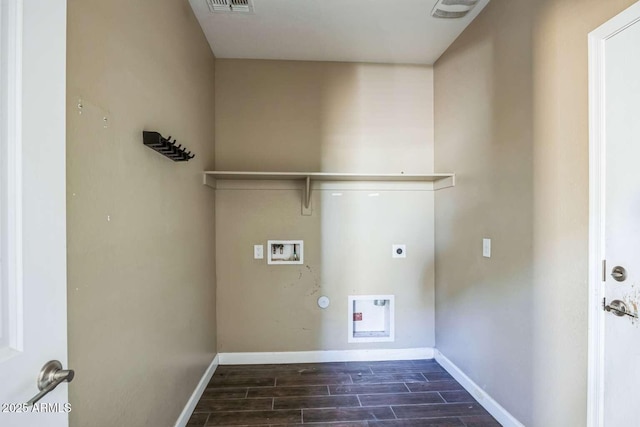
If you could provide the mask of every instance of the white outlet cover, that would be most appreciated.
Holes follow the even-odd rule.
[[[406,245],[404,244],[393,244],[392,247],[392,258],[406,258]]]
[[[485,238],[483,240],[483,257],[490,258],[491,256],[491,239]]]
[[[326,296],[323,296],[319,297],[317,302],[319,307],[323,309],[325,309],[329,307],[330,303],[330,299]]]
[[[254,259],[264,259],[264,246],[262,245],[254,245]]]

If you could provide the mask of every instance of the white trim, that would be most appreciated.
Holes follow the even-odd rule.
[[[605,95],[605,71],[605,42],[609,39],[640,20],[640,1],[616,16],[590,33],[588,38],[589,44],[589,129],[590,133],[589,152],[589,282],[588,371],[587,427],[600,427],[604,425],[604,313],[601,307],[601,302],[604,297],[604,290],[602,284],[602,262],[606,257],[604,242],[604,225],[605,221],[604,198],[604,180],[606,176],[605,151],[605,113],[604,109]]]
[[[304,363],[339,362],[362,361],[412,360],[427,359],[433,359],[434,355],[434,348],[409,348],[407,349],[373,349],[351,350],[316,351],[284,352],[257,352],[235,353],[219,353],[220,365],[271,364]]]
[[[605,258],[603,249],[600,245],[603,241],[603,230],[601,226],[604,213],[601,180],[604,176],[602,159],[604,158],[602,151],[604,147],[601,143],[604,120],[602,104],[603,100],[603,53],[604,48],[602,39],[596,38],[592,32],[589,36],[589,126],[590,130],[589,163],[589,263],[588,284],[589,296],[588,319],[588,360],[587,423],[588,427],[603,426],[603,386],[602,388],[604,354],[602,345],[604,338],[604,330],[603,317],[600,307],[600,302],[604,295],[601,283],[602,262]]]
[[[453,377],[495,418],[503,427],[524,427],[524,425],[513,416],[503,407],[489,395],[450,360],[439,351],[435,349],[435,360]]]
[[[175,423],[175,427],[186,427],[189,420],[207,385],[211,379],[216,370],[219,365],[219,355],[216,355],[207,369],[204,373],[196,388],[187,402],[182,412]]]
[[[0,119],[1,160],[0,169],[3,173],[0,177],[1,213],[2,225],[0,234],[2,235],[1,248],[3,262],[0,292],[4,286],[6,293],[6,301],[2,302],[3,306],[7,311],[3,321],[7,322],[7,339],[0,343],[1,348],[3,343],[7,347],[2,348],[2,361],[23,351],[23,321],[22,246],[22,62],[23,4],[22,0],[12,0],[2,4],[2,33],[0,39],[6,52],[1,58],[0,69],[0,92],[6,97],[1,100],[2,104]]]

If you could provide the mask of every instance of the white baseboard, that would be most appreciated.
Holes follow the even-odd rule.
[[[220,365],[266,364],[307,363],[330,362],[365,361],[402,360],[429,359],[434,359],[434,348],[411,348],[409,349],[385,349],[351,350],[317,351],[289,352],[257,352],[235,353],[219,353]]]
[[[175,427],[186,427],[189,420],[208,383],[213,375],[219,364],[219,355],[216,355],[211,363],[203,375],[180,415],[175,423]]]
[[[435,358],[438,363],[466,389],[503,427],[525,427],[504,408],[490,396],[451,361],[440,352],[435,349]]]

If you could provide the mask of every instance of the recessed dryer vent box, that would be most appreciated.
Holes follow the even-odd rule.
[[[269,240],[267,246],[268,260],[268,264],[278,265],[303,264],[303,240]]]
[[[349,296],[348,338],[348,343],[367,342],[393,342],[395,338],[394,303],[394,295],[365,295],[363,296]]]

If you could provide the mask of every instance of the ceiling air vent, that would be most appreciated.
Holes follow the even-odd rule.
[[[251,0],[206,0],[210,10],[215,13],[222,12],[233,12],[248,13],[253,11],[253,6]]]
[[[431,13],[432,17],[439,18],[452,19],[465,17],[477,4],[479,0],[439,0],[436,4]]]

